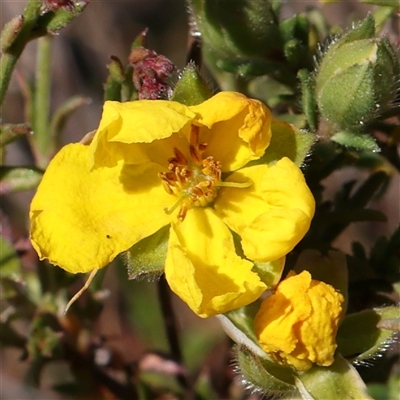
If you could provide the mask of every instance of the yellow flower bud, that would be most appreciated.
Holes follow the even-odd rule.
[[[336,336],[338,325],[342,312],[343,296],[331,286],[323,282],[312,279],[309,271],[304,271],[297,276],[293,271],[278,286],[275,293],[264,300],[255,318],[254,325],[256,335],[263,350],[280,363],[290,365],[301,371],[309,370],[314,362],[321,366],[330,366],[334,360],[334,353],[337,347]]]

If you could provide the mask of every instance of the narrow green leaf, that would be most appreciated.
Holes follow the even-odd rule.
[[[32,132],[31,128],[26,124],[2,124],[0,127],[0,148],[24,136],[31,134]]]
[[[310,73],[304,69],[299,71],[298,76],[301,83],[302,95],[302,107],[311,131],[316,131],[317,127],[318,120],[317,111],[317,104],[315,96],[315,85]]]
[[[381,150],[380,149],[374,138],[368,134],[365,134],[347,131],[339,131],[332,136],[331,139],[333,141],[344,146],[349,147],[355,148],[361,150],[365,150],[373,152],[377,152]]]
[[[34,168],[24,167],[12,167],[0,166],[0,193],[3,195],[11,192],[28,190],[36,188],[40,181],[42,177],[42,171]]]
[[[15,39],[18,35],[24,23],[24,15],[18,15],[13,18],[4,25],[3,29],[0,34],[0,52],[6,52],[13,44]]]

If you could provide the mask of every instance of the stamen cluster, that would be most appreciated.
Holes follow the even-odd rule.
[[[163,172],[159,174],[164,188],[169,194],[178,196],[179,200],[171,208],[166,210],[168,214],[172,213],[180,205],[178,217],[183,222],[189,207],[205,207],[213,202],[217,196],[218,184],[221,180],[221,164],[211,156],[203,158],[203,154],[207,147],[207,143],[199,143],[199,127],[192,126],[189,145],[190,160],[178,149],[174,147],[174,157],[169,159],[168,172]]]

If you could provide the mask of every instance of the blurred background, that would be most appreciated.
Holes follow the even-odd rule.
[[[148,28],[148,47],[166,56],[181,69],[185,66],[188,38],[188,26],[187,5],[184,0],[145,0],[99,1],[91,0],[82,15],[53,38],[52,67],[52,97],[51,106],[53,111],[68,98],[75,95],[82,95],[90,98],[90,104],[81,106],[69,119],[62,138],[63,144],[78,141],[89,131],[96,129],[100,117],[103,100],[103,86],[108,73],[106,66],[112,54],[126,63],[132,41],[143,29]],[[104,279],[105,297],[104,308],[94,327],[98,342],[93,344],[98,357],[107,365],[122,363],[137,366],[139,362],[147,363],[156,369],[170,367],[158,358],[158,353],[167,351],[167,342],[163,331],[154,282],[128,282],[124,265],[118,262],[108,268]],[[205,365],[218,386],[223,385],[229,373],[227,354],[228,342],[216,319],[202,320],[189,311],[185,305],[175,298],[179,328],[182,333],[182,344],[186,366],[197,374],[201,373],[200,367]],[[30,373],[27,362],[21,359],[21,350],[6,348],[1,353],[0,397],[5,400],[40,399],[69,399],[68,395],[61,395],[50,388],[68,380],[69,370],[64,362],[52,363],[50,368],[44,370],[44,385],[40,390],[21,385],[21,378]],[[384,198],[378,200],[369,207],[381,210],[390,216],[387,223],[376,224],[368,223],[354,224],[338,239],[336,246],[348,252],[351,240],[358,240],[367,245],[374,242],[379,235],[392,233],[399,222],[399,179],[393,179]],[[18,76],[25,76],[29,81],[34,76],[36,41],[28,45],[19,61],[5,101],[1,116],[2,122],[17,123],[24,121],[24,99],[19,82]],[[26,247],[28,206],[33,192],[25,192],[6,196],[1,200],[1,230],[16,244],[19,240]],[[371,7],[352,1],[343,1],[337,4],[322,5],[315,1],[286,1],[283,16],[288,17],[311,5],[325,9],[324,14],[331,23],[347,27],[355,19],[363,18]],[[26,143],[20,140],[7,147],[6,165],[28,165],[32,163],[26,150]],[[0,0],[0,24],[1,28],[10,19],[23,11],[27,1]],[[363,173],[349,168],[329,178],[327,196],[333,193],[330,189]],[[35,254],[31,251],[26,251],[23,262],[25,268],[33,269],[36,261]],[[387,33],[396,39],[396,27],[388,26]],[[80,281],[72,288],[71,293],[80,288]],[[153,358],[149,357],[148,351],[156,352]],[[96,399],[96,395],[87,394],[87,398]],[[27,326],[19,326],[23,333]]]

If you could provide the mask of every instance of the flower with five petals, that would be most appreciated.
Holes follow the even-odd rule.
[[[65,146],[51,161],[31,205],[31,241],[41,259],[46,259],[72,273],[85,272],[104,267],[118,255],[165,226],[170,224],[168,249],[165,264],[166,278],[172,290],[186,302],[194,312],[203,317],[221,313],[254,302],[267,287],[253,269],[253,261],[265,262],[279,259],[289,252],[307,232],[314,212],[314,200],[298,167],[285,157],[272,166],[262,165],[245,166],[263,155],[270,142],[271,132],[271,113],[262,103],[233,92],[223,92],[196,106],[187,106],[173,101],[145,100],[123,103],[109,101],[105,103],[101,121],[90,145],[76,143]],[[238,256],[231,230],[240,236],[244,257]]]

